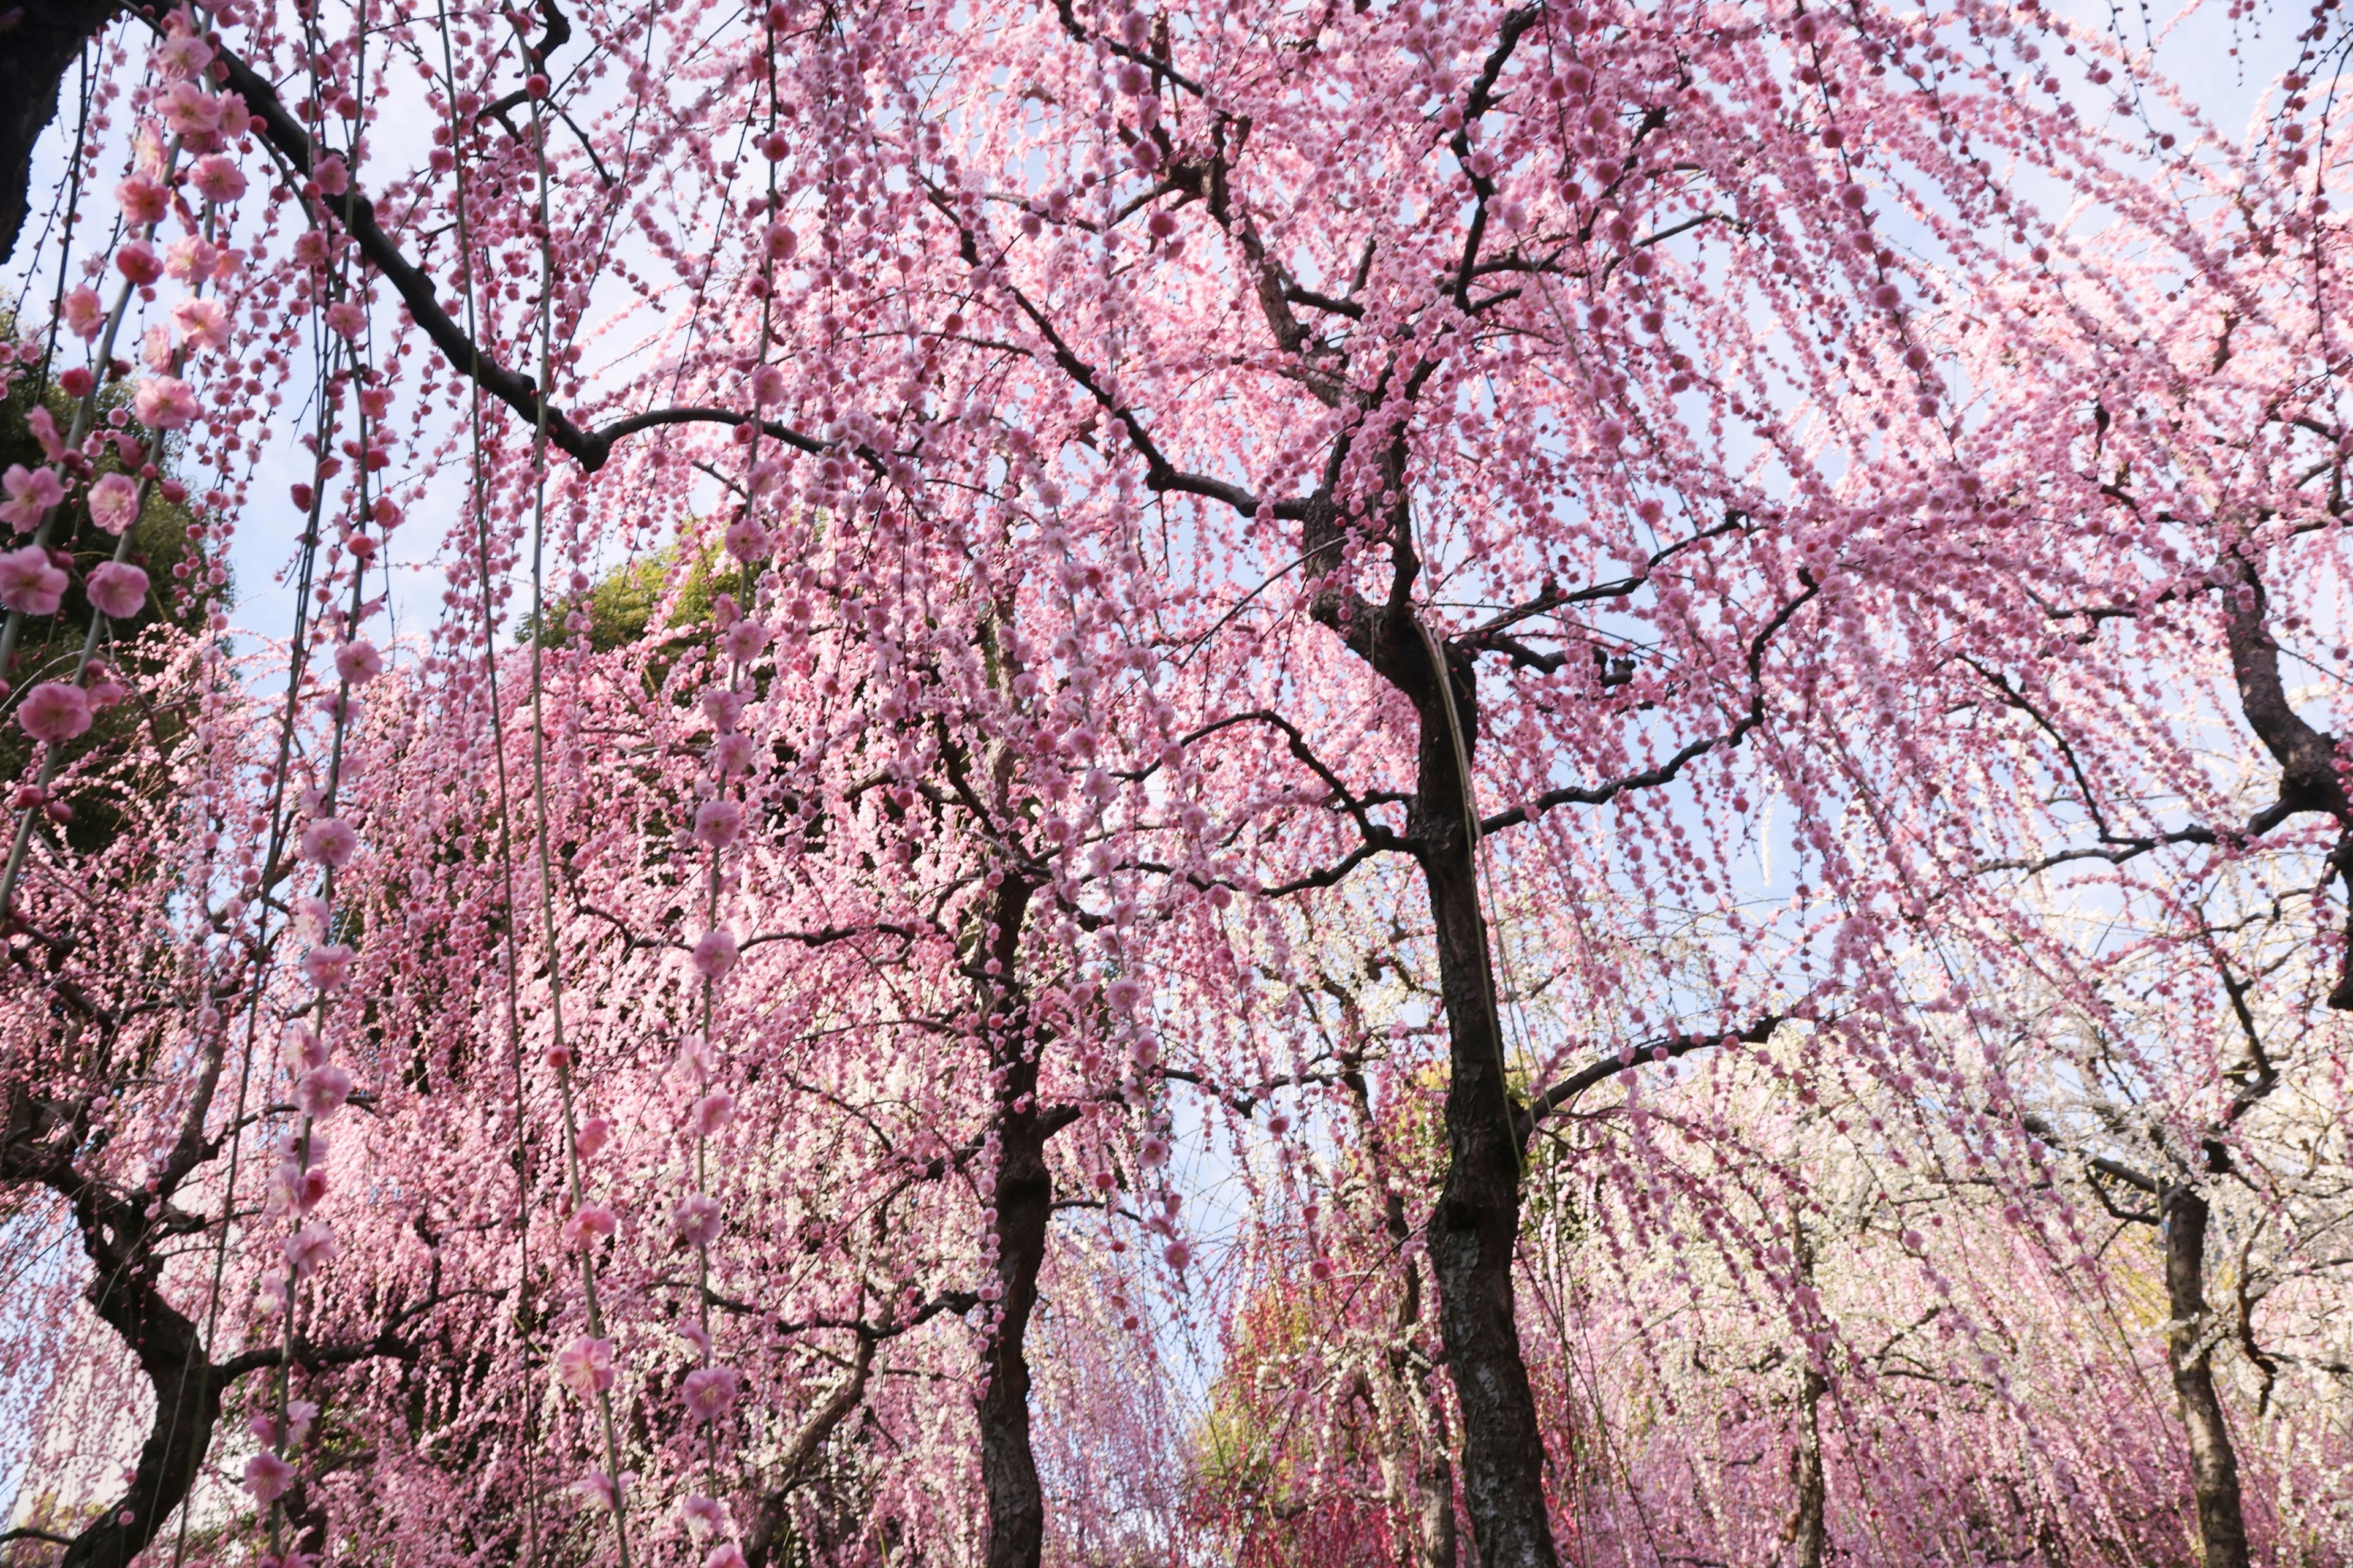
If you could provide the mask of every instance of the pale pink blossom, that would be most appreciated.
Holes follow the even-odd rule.
[[[613,1122],[607,1117],[596,1115],[585,1119],[580,1124],[575,1136],[575,1148],[582,1158],[592,1158],[606,1146],[613,1132]]]
[[[725,548],[735,559],[746,564],[754,564],[766,559],[773,551],[773,543],[765,529],[755,520],[746,517],[729,526],[724,536]]]
[[[247,183],[244,174],[234,160],[224,154],[215,153],[197,160],[189,171],[190,184],[209,203],[229,203],[239,199],[245,193]]]
[[[226,346],[230,321],[224,306],[216,300],[190,298],[174,302],[172,311],[174,321],[190,347],[196,350],[212,350]]]
[[[193,287],[202,284],[220,269],[223,253],[202,235],[186,235],[174,241],[166,250],[164,261],[165,273],[170,278]]]
[[[104,308],[96,292],[86,285],[75,287],[66,297],[63,307],[63,320],[69,330],[86,342],[96,337],[102,329],[105,318]]]
[[[348,981],[354,955],[351,947],[339,943],[322,943],[311,949],[304,960],[304,971],[311,983],[322,991],[340,990]]]
[[[127,619],[138,614],[144,605],[150,586],[149,575],[141,568],[127,563],[107,562],[92,569],[86,581],[86,592],[91,603],[103,614],[116,620]]]
[[[322,1065],[328,1058],[327,1047],[317,1033],[308,1025],[298,1021],[289,1026],[282,1038],[280,1051],[281,1060],[290,1073],[297,1075]]]
[[[700,703],[715,731],[722,734],[733,732],[739,726],[745,698],[740,693],[723,689],[714,689],[704,691]]]
[[[690,1495],[681,1501],[681,1513],[690,1531],[704,1539],[725,1529],[725,1512],[722,1504],[708,1496]]]
[[[339,677],[352,686],[363,686],[378,678],[384,667],[382,654],[367,640],[354,640],[342,645],[336,651],[334,661]]]
[[[65,489],[55,470],[46,466],[29,469],[19,464],[10,466],[5,476],[0,476],[0,488],[4,488],[9,500],[0,507],[0,519],[5,519],[20,532],[30,531],[37,526],[43,513],[64,500]]]
[[[342,195],[350,188],[349,171],[341,156],[330,154],[320,159],[313,168],[312,176],[322,192],[331,195]]]
[[[315,820],[305,826],[300,845],[304,858],[333,868],[339,868],[347,864],[359,847],[359,836],[349,823],[339,818],[329,817]]]
[[[305,1116],[319,1121],[330,1121],[343,1106],[353,1086],[348,1073],[332,1064],[312,1068],[297,1080],[294,1091],[294,1102]]]
[[[195,395],[184,380],[166,375],[143,379],[133,397],[133,413],[140,422],[150,428],[174,429],[183,427],[197,416],[198,407]]]
[[[325,312],[326,323],[331,331],[347,341],[356,341],[364,332],[367,324],[365,312],[360,305],[348,300],[340,300],[328,307]]]
[[[556,1374],[561,1384],[584,1398],[611,1388],[615,1378],[611,1340],[583,1335],[558,1352],[555,1364]]]
[[[49,681],[35,686],[25,697],[18,710],[18,722],[27,735],[36,740],[55,742],[74,739],[89,730],[93,719],[82,689],[67,682]]]
[[[86,498],[92,522],[108,533],[119,536],[127,531],[135,521],[139,506],[139,484],[128,476],[120,472],[106,474],[92,483]]]
[[[49,557],[50,552],[30,543],[19,551],[0,551],[0,605],[27,615],[57,615],[57,601],[64,597],[69,580]]]
[[[765,247],[769,257],[777,261],[788,261],[797,251],[798,240],[797,232],[788,223],[779,221],[770,225],[765,233]]]
[[[607,1511],[618,1511],[621,1489],[608,1472],[592,1471],[575,1483],[574,1488],[590,1506],[603,1509]]]
[[[731,931],[722,928],[709,931],[697,941],[691,951],[691,963],[697,973],[705,979],[715,980],[723,977],[734,966],[739,955],[738,944]]]
[[[771,634],[766,626],[758,621],[744,619],[729,627],[722,640],[723,650],[731,660],[739,665],[749,664],[758,658],[770,641]]]
[[[290,1278],[298,1281],[307,1278],[332,1259],[337,1250],[335,1238],[332,1229],[323,1224],[313,1223],[305,1226],[284,1243],[284,1255]]]
[[[723,848],[735,842],[743,827],[742,807],[735,801],[722,799],[703,802],[697,808],[694,820],[694,836],[699,842],[712,848]]]
[[[708,1136],[723,1129],[733,1120],[735,1109],[735,1100],[733,1094],[725,1090],[715,1090],[700,1099],[693,1107],[692,1124],[699,1134]]]
[[[259,1503],[267,1504],[274,1501],[285,1492],[294,1477],[294,1467],[276,1452],[265,1450],[249,1459],[245,1468],[244,1486]]]
[[[674,1217],[677,1228],[682,1239],[691,1247],[708,1247],[717,1239],[722,1228],[723,1213],[714,1199],[701,1194],[691,1194],[681,1203]]]
[[[49,409],[46,405],[36,405],[26,414],[26,423],[40,446],[46,459],[55,463],[64,456],[63,437]]]
[[[568,1217],[563,1228],[563,1237],[567,1245],[576,1248],[587,1247],[613,1235],[617,1227],[617,1217],[612,1208],[602,1204],[587,1204],[578,1208]]]
[[[731,775],[749,771],[756,752],[756,745],[750,735],[739,731],[721,736],[713,745],[712,755],[715,765],[723,775]]]
[[[187,79],[174,83],[161,101],[162,111],[170,129],[184,139],[206,137],[218,132],[224,107],[220,100]]]
[[[688,1373],[681,1385],[682,1401],[691,1416],[698,1422],[709,1422],[725,1415],[734,1403],[739,1393],[739,1375],[733,1367],[711,1366],[697,1369]]]
[[[733,1542],[724,1542],[717,1545],[704,1557],[702,1568],[747,1568],[747,1560],[741,1547]]]
[[[114,197],[126,220],[133,225],[151,226],[160,221],[169,209],[169,193],[157,181],[135,173],[118,183],[114,190]]]

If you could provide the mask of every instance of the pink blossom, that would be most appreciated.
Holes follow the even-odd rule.
[[[331,1228],[323,1224],[315,1223],[306,1226],[284,1244],[284,1254],[290,1278],[298,1281],[307,1278],[332,1260],[337,1251],[335,1237]]]
[[[583,1335],[557,1353],[555,1368],[561,1384],[584,1398],[611,1388],[615,1379],[612,1341]]]
[[[340,300],[327,307],[324,319],[330,330],[347,341],[356,341],[364,332],[367,324],[365,312],[359,304],[347,300]]]
[[[733,1542],[724,1542],[716,1546],[704,1557],[702,1568],[747,1568],[747,1560],[741,1547]]]
[[[738,728],[745,700],[741,693],[723,689],[713,689],[703,692],[701,704],[716,731],[723,734],[733,732]]]
[[[771,634],[766,626],[757,621],[747,619],[739,622],[728,628],[722,640],[723,647],[728,658],[737,665],[746,665],[757,659],[771,640]]]
[[[20,532],[29,531],[37,527],[44,511],[63,500],[65,490],[55,470],[46,466],[29,469],[20,465],[11,465],[0,482],[9,499],[5,505],[0,505],[0,515]]]
[[[119,620],[132,617],[144,606],[151,583],[145,571],[127,563],[107,562],[90,571],[85,587],[91,604],[109,617]]]
[[[712,748],[712,754],[714,763],[721,774],[731,775],[749,771],[756,752],[755,743],[750,736],[740,731],[720,737]]]
[[[274,1501],[285,1492],[293,1479],[294,1468],[289,1461],[275,1452],[266,1450],[248,1460],[245,1471],[244,1485],[259,1503],[267,1504]]]
[[[189,172],[190,184],[206,201],[217,204],[233,202],[244,195],[247,184],[246,178],[235,161],[224,154],[215,153],[197,160]]]
[[[133,284],[144,286],[154,283],[164,275],[164,263],[153,245],[142,239],[134,239],[126,243],[116,252],[115,260],[118,270]]]
[[[607,1472],[592,1471],[575,1483],[574,1488],[590,1506],[618,1512],[621,1489]]]
[[[184,380],[169,375],[143,379],[133,397],[133,413],[140,422],[150,428],[179,429],[196,418],[199,410],[194,393]]]
[[[312,176],[322,192],[331,195],[339,195],[348,190],[350,183],[348,168],[340,155],[329,154],[317,162],[313,168]]]
[[[139,485],[126,474],[110,473],[97,479],[90,488],[87,500],[92,521],[108,533],[120,536],[129,529],[135,520],[139,504]]]
[[[347,864],[359,847],[359,836],[349,823],[339,818],[329,817],[315,820],[305,826],[300,844],[303,857],[334,869]]]
[[[693,1109],[692,1124],[699,1134],[709,1136],[724,1128],[733,1119],[735,1108],[734,1096],[726,1090],[715,1090],[699,1099]]]
[[[688,1373],[681,1385],[682,1400],[691,1416],[698,1422],[708,1422],[723,1416],[734,1404],[739,1393],[739,1378],[735,1369],[725,1366],[710,1366],[697,1369]]]
[[[174,241],[165,252],[164,268],[167,276],[192,287],[203,283],[217,270],[224,270],[225,253],[200,235],[186,235]]]
[[[90,730],[92,719],[83,690],[69,683],[53,681],[37,685],[26,694],[18,709],[18,723],[35,740],[55,742],[74,739]]]
[[[765,247],[769,258],[780,262],[790,260],[797,251],[798,244],[797,234],[788,223],[779,221],[770,225],[765,233]]]
[[[1111,982],[1105,988],[1105,998],[1113,1010],[1122,1014],[1133,1013],[1143,996],[1143,986],[1131,976],[1121,975]]]
[[[298,1449],[305,1443],[319,1412],[319,1406],[313,1402],[303,1399],[294,1399],[288,1402],[286,1411],[288,1426],[285,1445],[288,1449]]]
[[[1191,1256],[1189,1246],[1181,1239],[1170,1241],[1164,1250],[1164,1258],[1170,1268],[1180,1271],[1187,1268]]]
[[[382,656],[373,644],[365,640],[355,640],[341,645],[335,655],[334,663],[340,678],[352,686],[364,686],[377,678],[384,667]]]
[[[725,1516],[723,1505],[709,1497],[691,1494],[681,1501],[681,1514],[691,1531],[705,1537],[718,1532],[725,1528]]]
[[[162,100],[162,112],[173,132],[184,138],[209,136],[217,132],[223,114],[223,103],[191,81],[184,80],[175,83]]]
[[[348,981],[354,955],[351,948],[342,943],[322,943],[311,949],[304,960],[304,973],[313,985],[322,991],[330,992],[341,989]]]
[[[288,1071],[296,1075],[322,1065],[328,1058],[327,1047],[317,1033],[306,1024],[298,1021],[289,1026],[281,1041],[280,1057]]]
[[[63,305],[63,319],[69,330],[86,342],[95,338],[102,329],[105,317],[104,308],[97,293],[86,285],[75,287],[67,296]]]
[[[170,328],[159,322],[148,326],[142,336],[141,358],[151,370],[163,371],[170,369],[174,353]]]
[[[0,603],[25,615],[57,615],[57,603],[66,595],[66,574],[49,560],[49,552],[30,543],[19,551],[6,551],[0,554]]]
[[[174,303],[172,311],[174,320],[190,347],[199,350],[219,349],[227,343],[229,324],[227,311],[218,300],[207,299],[184,299]]]
[[[689,1246],[708,1247],[717,1239],[722,1228],[722,1211],[714,1199],[701,1194],[691,1194],[681,1203],[674,1217],[681,1237]]]
[[[736,963],[739,951],[736,941],[731,932],[723,928],[707,932],[695,943],[691,952],[692,964],[698,974],[706,979],[716,980],[724,976]]]
[[[592,1158],[606,1146],[613,1131],[613,1122],[607,1117],[596,1115],[583,1120],[575,1135],[575,1149],[582,1158]]]
[[[694,836],[698,841],[712,848],[723,848],[736,841],[743,826],[743,813],[739,805],[732,800],[722,799],[703,802],[697,807],[694,822]]]
[[[145,226],[158,223],[169,209],[169,194],[159,183],[142,174],[133,174],[117,184],[114,190],[115,199],[126,220],[133,224]]]
[[[617,1227],[617,1217],[612,1208],[602,1204],[587,1204],[578,1208],[568,1217],[563,1228],[564,1238],[567,1245],[576,1248],[587,1247],[613,1235]]]
[[[294,1091],[295,1103],[304,1115],[319,1122],[330,1120],[342,1109],[351,1090],[352,1081],[348,1073],[332,1064],[312,1068],[297,1080]]]
[[[766,559],[772,552],[773,544],[765,530],[754,519],[745,517],[729,527],[724,535],[725,547],[735,559],[746,564],[754,564]]]
[[[64,449],[63,437],[49,409],[45,405],[36,405],[26,414],[26,423],[38,443],[47,460],[54,463],[63,457]]]
[[[763,365],[754,372],[752,380],[752,389],[754,405],[763,406],[777,404],[783,400],[786,388],[783,372],[774,365]]]

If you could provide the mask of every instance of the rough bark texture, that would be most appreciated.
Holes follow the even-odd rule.
[[[29,213],[31,162],[37,142],[56,114],[62,80],[88,41],[112,21],[120,10],[119,0],[41,0],[33,4],[0,7],[0,258],[12,255]]]
[[[2204,1254],[2209,1218],[2209,1204],[2193,1188],[2171,1188],[2165,1200],[2166,1279],[2169,1300],[2168,1363],[2189,1443],[2191,1478],[2206,1568],[2246,1568],[2249,1561],[2240,1480],[2234,1449],[2212,1374],[2212,1354],[2216,1341],[2204,1291]]]
[[[144,1206],[85,1176],[73,1163],[71,1153],[88,1133],[79,1107],[48,1101],[21,1090],[10,1099],[5,1144],[0,1144],[0,1183],[44,1185],[70,1204],[92,1270],[85,1299],[134,1355],[153,1391],[156,1407],[128,1489],[66,1546],[59,1568],[124,1568],[149,1542],[187,1494],[200,1468],[220,1415],[222,1392],[232,1376],[208,1361],[195,1325],[155,1289],[153,1246],[164,1230]],[[175,1223],[170,1230],[181,1234],[192,1227]]]
[[[1430,900],[1450,1039],[1449,1089],[1444,1110],[1450,1162],[1426,1233],[1438,1286],[1440,1329],[1463,1419],[1461,1488],[1482,1568],[1553,1568],[1557,1561],[1543,1486],[1544,1443],[1517,1332],[1513,1270],[1520,1215],[1521,1158],[1517,1119],[1505,1079],[1504,1051],[1461,759],[1472,744],[1477,721],[1466,662],[1414,686],[1420,720],[1417,793],[1409,826]],[[1452,683],[1452,714],[1440,679]]]
[[[996,1172],[998,1320],[987,1351],[987,1384],[979,1401],[981,1462],[987,1514],[985,1561],[988,1568],[1035,1568],[1041,1558],[1045,1505],[1032,1447],[1029,1400],[1032,1381],[1026,1353],[1026,1335],[1035,1303],[1053,1195],[1044,1153],[1049,1132],[1037,1100],[1037,1041],[1027,1037],[1027,1010],[1010,982],[1018,954],[1019,936],[1031,889],[1008,876],[993,902],[994,938],[983,947],[999,963],[999,983],[988,1005],[1005,1022],[991,1032],[1000,1152]]]

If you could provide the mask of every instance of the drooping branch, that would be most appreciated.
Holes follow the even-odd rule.
[[[432,279],[406,257],[379,222],[373,203],[353,185],[339,195],[320,195],[318,204],[351,235],[365,259],[393,285],[417,324],[453,366],[531,424],[545,421],[549,443],[574,458],[587,473],[600,469],[619,440],[647,429],[688,423],[756,424],[764,434],[797,450],[816,455],[832,450],[834,446],[771,420],[739,412],[701,406],[663,409],[633,415],[597,427],[584,427],[566,412],[548,402],[533,377],[504,366],[465,331],[438,300]],[[315,150],[309,135],[267,80],[229,50],[217,53],[228,86],[243,98],[270,143],[298,174],[307,178],[313,171]]]

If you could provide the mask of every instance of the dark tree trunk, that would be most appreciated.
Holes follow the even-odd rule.
[[[2205,1298],[2203,1272],[2210,1205],[2196,1190],[2184,1186],[2169,1189],[2164,1202],[2166,1279],[2169,1301],[2168,1363],[2189,1443],[2191,1478],[2206,1568],[2246,1568],[2249,1561],[2240,1480],[2234,1449],[2212,1374],[2211,1319]]]
[[[120,12],[119,0],[34,0],[30,3],[0,8],[0,258],[12,255],[29,211],[31,163],[37,142],[56,114],[62,79],[90,38],[101,32]]]
[[[987,1352],[987,1385],[978,1403],[982,1471],[987,1507],[986,1563],[988,1568],[1036,1568],[1041,1558],[1045,1510],[1032,1444],[1029,1400],[1032,1381],[1025,1349],[1051,1211],[1051,1186],[1044,1152],[1050,1131],[1036,1099],[1039,1040],[1032,1036],[1027,1005],[1015,981],[1020,931],[1032,889],[1009,875],[992,901],[993,931],[978,951],[999,963],[998,976],[984,980],[984,1005],[1003,1023],[989,1027],[999,1144],[996,1177],[997,1318]]]
[[[162,1526],[185,1499],[201,1467],[220,1415],[224,1379],[202,1352],[195,1326],[140,1278],[126,1280],[102,1274],[88,1293],[93,1306],[132,1351],[154,1392],[155,1412],[132,1481],[121,1500],[83,1531],[65,1551],[58,1568],[123,1568],[153,1540]]]
[[[1475,742],[1477,716],[1467,658],[1450,669],[1433,670],[1425,643],[1413,652],[1427,679],[1407,685],[1420,714],[1417,791],[1409,826],[1430,897],[1450,1039],[1449,1084],[1444,1113],[1450,1160],[1426,1234],[1438,1287],[1440,1326],[1464,1424],[1461,1484],[1482,1568],[1553,1568],[1557,1561],[1543,1483],[1544,1445],[1516,1328],[1514,1270],[1519,1216],[1522,1152],[1516,1110],[1510,1095],[1484,917],[1479,896],[1472,806],[1461,764]]]

